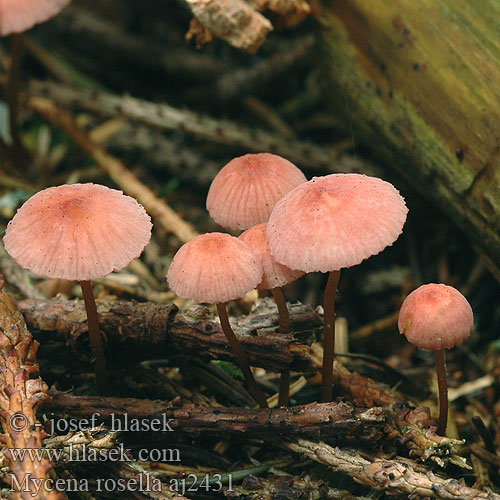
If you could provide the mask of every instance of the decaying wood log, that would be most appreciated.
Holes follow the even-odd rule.
[[[180,313],[173,304],[161,305],[120,301],[97,300],[101,329],[105,336],[107,344],[107,359],[111,361],[128,356],[137,360],[149,358],[168,357],[175,351],[194,355],[203,359],[235,360],[218,322],[206,308],[197,306]],[[315,369],[311,349],[304,341],[311,343],[313,330],[321,326],[321,319],[312,307],[299,304],[290,306],[291,324],[294,335],[283,335],[278,333],[278,315],[273,302],[269,300],[270,307],[260,312],[232,320],[232,325],[245,349],[252,365],[259,366],[278,372],[285,370],[301,372],[311,372]],[[80,357],[87,353],[88,333],[83,301],[25,300],[18,303],[31,330],[40,339],[49,336],[63,338]]]
[[[381,163],[395,169],[422,193],[432,199],[464,229],[496,264],[500,266],[500,168],[500,141],[498,131],[500,119],[500,55],[497,20],[500,16],[500,4],[493,0],[470,2],[466,0],[441,0],[433,2],[366,0],[331,0],[323,6],[322,17],[327,27],[324,31],[324,53],[330,81],[328,97],[334,100],[338,111],[348,111],[356,139],[371,149]]]

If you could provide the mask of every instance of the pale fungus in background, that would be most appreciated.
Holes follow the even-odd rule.
[[[335,338],[334,305],[340,269],[351,267],[380,252],[395,241],[401,233],[408,211],[403,198],[392,184],[377,178],[356,174],[333,174],[322,177],[315,177],[310,181],[300,185],[281,199],[275,206],[268,221],[266,235],[271,252],[276,261],[291,268],[309,272],[330,272],[324,295],[324,353],[322,377],[322,402],[331,401],[332,397],[334,348]]]
[[[451,348],[463,342],[470,334],[473,328],[473,313],[470,305],[466,298],[455,288],[442,284],[426,284],[418,288],[409,294],[404,301],[399,312],[398,325],[400,333],[405,335],[409,342],[420,348],[434,351],[435,355],[439,392],[439,402],[440,410],[439,415],[438,434],[442,435],[446,432],[448,408],[447,383],[444,348]]]
[[[240,240],[246,243],[263,266],[263,276],[262,280],[257,287],[258,290],[270,290],[278,307],[279,315],[280,333],[285,334],[289,334],[289,314],[281,287],[297,279],[302,276],[305,272],[290,269],[282,264],[278,264],[271,255],[266,238],[266,231],[267,223],[264,222],[246,230],[239,237]],[[281,372],[278,406],[286,406],[289,396],[290,371]]]
[[[234,159],[221,169],[212,182],[207,196],[206,207],[211,217],[222,227],[235,230],[245,230],[257,224],[267,221],[276,202],[287,193],[306,181],[304,174],[297,167],[287,160],[279,156],[268,153],[246,154]]]
[[[31,28],[36,24],[46,21],[59,13],[59,11],[69,4],[70,0],[0,0],[0,35],[3,36],[15,33],[20,33]]]
[[[261,282],[257,285],[257,289],[262,290],[269,290],[283,286],[301,277],[305,273],[302,271],[294,270],[276,262],[271,254],[266,238],[266,233],[267,223],[261,223],[243,232],[238,238],[249,246],[253,253],[261,263],[263,267],[263,276]]]
[[[225,303],[230,300],[238,298],[254,288],[261,282],[263,274],[262,266],[248,246],[237,238],[227,234],[214,232],[201,235],[183,245],[175,255],[167,273],[167,280],[171,289],[179,296],[199,302],[216,303],[222,329],[237,359],[251,393],[261,407],[267,407],[266,398],[256,382],[250,369],[248,359],[244,350],[230,326]]]
[[[142,253],[143,248],[150,242],[152,224],[150,217],[136,200],[119,191],[100,185],[90,183],[52,187],[39,192],[26,201],[7,226],[3,242],[6,251],[22,267],[40,276],[79,281],[81,285],[88,319],[90,338],[98,385],[102,393],[108,392],[105,371],[104,355],[99,330],[99,323],[90,280],[104,277],[112,272],[121,270]]]

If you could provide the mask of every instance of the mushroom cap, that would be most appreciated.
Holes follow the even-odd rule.
[[[317,177],[299,186],[282,198],[274,208],[267,225],[267,240],[272,254],[276,261],[293,269],[298,269],[308,272],[320,271],[327,272],[357,265],[365,259],[380,252],[395,241],[401,233],[408,211],[403,198],[392,184],[377,178],[356,174],[333,174],[322,177]]]
[[[263,271],[261,265],[248,246],[237,238],[230,235],[216,232],[198,236],[183,245],[178,251],[174,257],[167,273],[167,279],[170,287],[178,296],[191,299],[198,302],[221,303],[240,297],[257,286],[261,282]]]
[[[13,33],[19,33],[28,30],[36,24],[43,22],[53,17],[63,8],[68,4],[70,0],[0,0],[0,35],[3,36]]]
[[[235,158],[222,168],[213,180],[208,193],[206,204],[207,209],[211,217],[223,227],[235,230],[244,230],[262,222],[266,222],[276,202],[293,189],[306,181],[304,174],[297,167],[287,160],[278,156],[267,153],[249,154]]]
[[[150,239],[152,226],[150,217],[136,200],[117,190],[100,185],[89,183],[52,187],[39,192],[30,198],[17,212],[7,226],[3,240],[5,249],[17,262],[22,267],[28,269],[37,275],[54,278],[82,281],[104,277],[113,271],[119,271],[140,255],[143,249]]]
[[[244,231],[239,237],[240,240],[247,244],[257,258],[261,263],[264,270],[262,280],[256,289],[265,290],[283,286],[297,279],[302,276],[304,272],[291,269],[283,265],[277,263],[271,255],[266,238],[266,231],[267,223],[264,222]]]
[[[470,305],[466,298],[455,288],[442,284],[427,284],[421,286],[409,294],[404,301],[399,313],[398,326],[400,333],[405,335],[408,341],[418,347],[430,350],[440,350],[444,348],[451,348],[461,343],[469,336],[473,326],[473,313]]]

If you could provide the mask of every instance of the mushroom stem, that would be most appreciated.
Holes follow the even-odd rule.
[[[439,398],[439,418],[437,434],[443,436],[445,435],[447,425],[448,409],[448,401],[447,378],[444,349],[434,351],[435,357],[437,375]]]
[[[247,384],[250,392],[261,408],[268,408],[266,397],[255,380],[250,368],[247,356],[243,348],[234,333],[230,325],[225,303],[216,303],[217,311],[219,316],[222,329],[230,345],[238,360],[238,363]]]
[[[19,74],[22,46],[22,41],[20,33],[15,33],[11,35],[11,63],[8,78],[8,93],[9,115],[9,125],[10,133],[14,150],[19,150],[21,146],[18,124],[19,104]]]
[[[282,291],[281,287],[277,287],[270,290],[277,305],[279,316],[279,330],[281,334],[289,334],[290,329],[289,312],[287,308],[286,301]],[[281,372],[278,402],[279,407],[287,405],[289,397],[290,371],[286,369],[286,371]]]
[[[340,271],[330,271],[326,287],[324,293],[324,349],[322,371],[321,402],[328,402],[332,401],[333,389],[333,363],[335,351],[335,302],[337,290],[337,286],[340,278]]]
[[[110,391],[106,371],[104,352],[100,334],[99,319],[92,289],[90,281],[80,281],[87,316],[87,320],[90,340],[92,357],[95,371],[97,387],[100,395],[109,395]]]

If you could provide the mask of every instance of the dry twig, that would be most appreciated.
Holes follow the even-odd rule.
[[[234,491],[226,492],[226,497],[230,500],[271,500],[289,498],[316,500],[370,500],[366,497],[356,497],[347,492],[332,487],[327,483],[323,481],[313,480],[308,476],[299,477],[293,476],[270,476],[265,479],[254,476],[248,476],[243,482],[241,486],[237,486]]]
[[[52,402],[47,407],[47,411],[86,419],[95,414],[107,422],[110,418],[118,419],[126,415],[128,419],[136,419],[142,421],[172,419],[169,425],[178,435],[190,438],[200,435],[226,439],[229,435],[234,439],[271,441],[295,438],[323,439],[332,444],[358,444],[371,449],[375,446],[386,446],[401,443],[410,451],[410,455],[425,460],[429,459],[443,466],[447,460],[467,469],[466,460],[456,455],[456,445],[463,442],[436,435],[434,423],[429,420],[428,409],[419,407],[413,410],[397,405],[385,408],[374,408],[358,407],[350,403],[315,403],[287,408],[265,409],[252,409],[224,407],[212,407],[196,404],[180,404],[180,397],[170,401],[155,401],[127,398],[106,398],[94,396],[75,396],[65,393],[56,393]]]
[[[326,439],[333,443],[351,444],[356,443],[372,448],[384,442],[393,433],[389,430],[392,414],[379,408],[358,408],[348,403],[316,403],[288,408],[260,409],[253,409],[230,407],[208,407],[195,404],[182,404],[178,401],[155,401],[127,398],[106,398],[95,396],[76,396],[59,392],[54,394],[53,401],[45,407],[46,411],[83,418],[87,418],[94,414],[99,414],[99,418],[106,422],[112,418],[116,421],[126,416],[130,420],[137,419],[141,421],[168,421],[171,428],[179,436],[190,438],[198,436],[217,438],[272,441],[302,437],[313,439]]]
[[[378,459],[372,461],[362,458],[358,453],[350,453],[339,448],[334,448],[323,443],[315,443],[301,439],[296,443],[285,443],[284,448],[303,455],[317,462],[330,467],[333,471],[347,473],[357,482],[377,490],[383,490],[389,493],[402,493],[411,495],[411,498],[417,496],[450,500],[500,500],[500,495],[489,491],[485,492],[469,487],[461,480],[442,478],[423,466],[418,466],[409,460],[401,459],[390,460]]]
[[[121,97],[101,92],[90,92],[58,84],[38,82],[34,81],[29,85],[28,92],[32,95],[47,97],[59,105],[70,108],[75,107],[85,109],[104,116],[124,116],[134,121],[158,128],[189,133],[210,141],[241,147],[254,152],[268,152],[280,155],[301,166],[322,171],[343,173],[356,171],[370,175],[377,175],[377,168],[361,160],[326,147],[322,147],[309,142],[284,140],[280,137],[262,130],[248,128],[228,120],[219,120],[185,110],[178,109],[166,104],[157,104],[125,96]]]
[[[174,351],[205,358],[234,360],[233,355],[221,330],[220,325],[209,310],[200,305],[180,313],[173,304],[158,305],[150,303],[139,303],[120,301],[97,300],[101,330],[107,338],[107,349],[112,351],[118,356],[134,356],[135,360],[168,356]],[[269,301],[273,308],[246,316],[232,319],[232,326],[246,350],[251,364],[279,372],[285,369],[302,372],[309,372],[314,370],[309,346],[302,344],[299,339],[312,336],[312,329],[321,325],[321,320],[312,307],[299,304],[291,306],[291,325],[295,335],[283,335],[276,333],[278,326],[278,314],[273,302]],[[81,347],[89,341],[83,301],[27,300],[19,303],[31,330],[41,338],[48,336],[63,338],[78,355],[88,351]]]
[[[102,68],[113,67],[113,72],[127,71],[127,76],[134,78],[135,74],[143,76],[144,71],[152,71],[157,75],[163,76],[168,75],[174,78],[188,78],[199,83],[206,83],[229,70],[228,65],[219,60],[210,57],[205,53],[198,53],[191,48],[180,45],[176,46],[175,50],[169,50],[168,45],[162,45],[157,42],[152,43],[151,39],[134,34],[118,24],[116,18],[111,22],[89,10],[72,3],[54,18],[49,29],[52,35],[55,31],[57,38],[66,40],[62,50],[71,50],[72,59],[84,54],[90,57]],[[94,57],[98,50],[100,55],[98,60]],[[102,46],[106,47],[106,51],[99,51]]]

